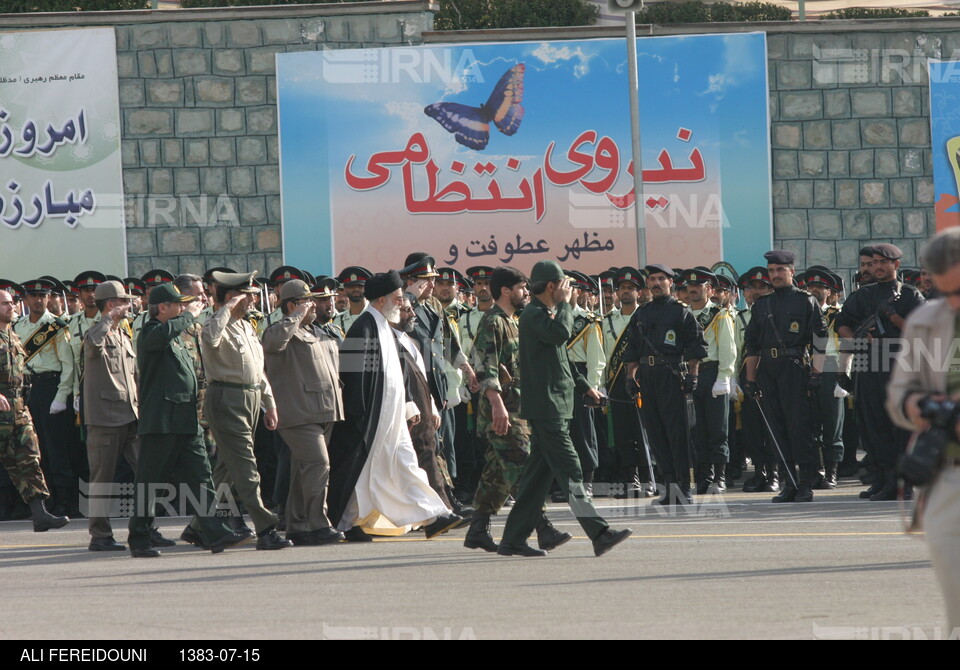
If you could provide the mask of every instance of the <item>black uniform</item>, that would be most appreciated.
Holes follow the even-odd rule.
[[[853,367],[855,383],[854,397],[861,440],[865,448],[880,468],[893,469],[905,450],[909,434],[895,427],[885,410],[886,388],[896,358],[900,350],[899,344],[890,340],[901,337],[901,332],[887,317],[878,317],[876,324],[869,332],[873,339],[854,358]],[[838,328],[845,326],[856,332],[867,319],[876,314],[878,307],[890,305],[900,317],[905,318],[925,301],[921,293],[914,287],[894,281],[866,285],[853,293],[845,303],[836,321]]]
[[[635,311],[627,327],[629,340],[623,358],[624,363],[638,362],[637,376],[642,400],[641,417],[661,472],[668,484],[677,484],[684,495],[689,495],[690,487],[692,410],[681,391],[681,376],[684,361],[701,359],[708,355],[702,330],[689,308],[672,297],[659,297],[643,305]]]
[[[827,332],[822,312],[815,298],[809,292],[790,286],[776,289],[772,294],[758,298],[752,307],[752,316],[744,337],[745,357],[760,356],[756,378],[762,394],[761,403],[774,435],[791,470],[799,464],[801,471],[801,480],[812,479],[820,460],[814,442],[813,404],[807,394],[807,385],[810,373],[809,357],[811,345],[816,345],[816,353],[822,353]]]

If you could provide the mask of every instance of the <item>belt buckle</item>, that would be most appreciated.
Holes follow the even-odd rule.
[[[648,356],[648,366],[652,367],[655,366],[655,358],[653,355],[649,355],[651,356]]]
[[[770,353],[771,353],[771,357],[775,359],[778,358],[779,353],[777,349],[775,348],[771,348]]]

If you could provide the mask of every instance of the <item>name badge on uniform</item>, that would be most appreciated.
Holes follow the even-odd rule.
[[[789,328],[789,332],[794,334],[799,333],[799,322],[797,321],[792,321],[790,324]]]
[[[671,329],[666,332],[664,343],[668,345],[676,345],[676,335],[675,330]]]

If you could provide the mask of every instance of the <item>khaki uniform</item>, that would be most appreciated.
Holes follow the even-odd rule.
[[[112,528],[109,520],[111,496],[108,484],[113,484],[119,456],[124,457],[135,473],[139,455],[138,424],[138,398],[136,360],[132,342],[122,323],[114,328],[112,321],[102,320],[97,322],[86,332],[83,343],[84,373],[82,386],[85,424],[87,428],[87,454],[90,466],[90,491],[89,532],[93,538],[112,538]]]
[[[277,517],[264,506],[260,493],[260,479],[253,451],[254,435],[262,404],[267,410],[276,408],[271,387],[265,375],[263,350],[254,328],[246,319],[235,319],[227,308],[221,308],[204,325],[201,340],[201,349],[208,383],[203,408],[204,415],[208,420],[217,444],[217,462],[212,476],[218,488],[223,482],[233,485],[251,517],[259,534],[275,527],[278,522]]]
[[[84,357],[82,353],[83,342],[87,332],[101,319],[99,311],[93,318],[87,318],[82,310],[66,319],[68,324],[68,331],[70,335],[70,345],[73,353],[74,367],[73,393],[74,397],[80,397],[82,379],[84,367]]]
[[[291,476],[289,494],[285,508],[288,534],[320,530],[331,526],[326,510],[326,497],[330,471],[327,446],[334,422],[343,420],[344,414],[339,379],[339,353],[338,340],[330,336],[318,324],[302,327],[298,316],[287,316],[267,329],[263,336],[267,375],[276,383],[277,397],[283,410],[279,417],[278,430],[291,451]]]

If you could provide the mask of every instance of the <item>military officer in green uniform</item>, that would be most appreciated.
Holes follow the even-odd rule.
[[[145,286],[147,299],[149,304],[149,296],[153,289],[160,285],[173,282],[174,277],[169,271],[158,269],[154,269],[144,274],[141,279]],[[135,342],[138,339],[139,333],[143,326],[150,319],[149,310],[144,310],[133,321],[131,325]]]
[[[477,432],[483,438],[485,463],[474,498],[476,511],[463,545],[492,552],[499,550],[490,534],[490,518],[499,512],[507,498],[515,488],[530,453],[530,431],[527,422],[519,416],[520,398],[519,333],[516,315],[529,297],[526,278],[514,268],[499,267],[491,273],[491,290],[496,302],[485,313],[480,322],[472,354],[473,362],[480,385]],[[570,540],[572,536],[554,529],[544,514],[536,524],[539,549],[549,551]]]
[[[149,320],[144,324],[137,341],[140,405],[138,431],[141,443],[136,481],[135,511],[129,522],[128,540],[132,557],[158,557],[161,551],[152,546],[151,530],[155,495],[160,485],[177,484],[187,489],[182,497],[195,517],[197,532],[182,539],[219,553],[226,548],[248,540],[249,536],[234,532],[213,513],[216,495],[213,489],[210,468],[196,414],[197,382],[190,355],[180,343],[180,335],[194,323],[202,305],[192,296],[183,296],[170,282],[154,286],[149,299]],[[202,504],[200,509],[193,508],[194,500]]]
[[[565,347],[570,338],[574,319],[570,299],[569,281],[557,261],[539,261],[531,272],[531,302],[524,309],[519,322],[519,355],[520,371],[534,371],[521,376],[521,417],[529,421],[531,432],[531,451],[520,480],[515,504],[507,520],[498,554],[509,556],[544,556],[545,552],[528,546],[526,540],[542,518],[542,506],[554,478],[559,482],[579,523],[592,541],[595,555],[602,555],[631,535],[631,530],[612,531],[598,513],[584,487],[582,471],[568,429],[575,401],[599,403],[602,397],[571,365]]]
[[[50,496],[40,464],[40,453],[30,414],[24,399],[24,363],[26,354],[11,326],[15,313],[12,295],[7,290],[0,290],[0,462],[20,496],[29,505],[35,532],[41,532],[66,525],[69,519],[48,514],[43,501]]]

